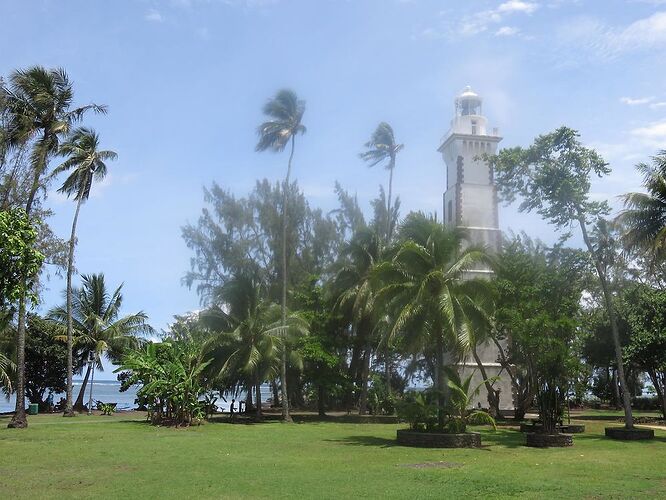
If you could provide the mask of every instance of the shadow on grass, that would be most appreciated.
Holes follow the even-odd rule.
[[[399,446],[395,439],[379,438],[381,437],[362,435],[355,436],[349,436],[339,439],[327,439],[326,442],[339,443],[352,446],[367,446],[387,448]]]

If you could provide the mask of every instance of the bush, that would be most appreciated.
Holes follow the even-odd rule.
[[[425,431],[426,430],[432,430],[436,427],[437,421],[437,406],[434,404],[432,394],[426,391],[421,392],[412,391],[405,393],[403,398],[395,401],[395,407],[399,420],[406,421],[409,425],[411,430]]]
[[[660,410],[660,406],[659,401],[657,397],[651,397],[637,397],[632,400],[632,407],[636,410],[641,410],[645,411],[652,410]]]

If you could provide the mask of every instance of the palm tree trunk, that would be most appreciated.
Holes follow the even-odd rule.
[[[390,174],[389,177],[388,191],[387,204],[387,216],[386,239],[386,247],[389,243],[391,238],[391,232],[392,227],[391,220],[391,212],[392,192],[392,188],[393,172],[395,165],[395,159],[396,158],[392,157],[390,162],[389,169]]]
[[[287,174],[285,179],[283,196],[282,239],[282,291],[281,314],[281,322],[283,329],[286,328],[286,314],[287,292],[288,281],[287,252],[288,201],[288,193],[292,162],[295,146],[295,137],[291,136],[291,149],[288,164]],[[284,422],[292,422],[289,410],[289,405],[287,387],[287,356],[286,331],[283,330],[284,339],[284,343],[281,355],[281,365],[280,369],[281,383],[282,409],[282,418]]]
[[[73,408],[78,411],[83,411],[84,406],[84,402],[85,390],[91,373],[92,365],[91,363],[88,363],[85,376],[84,377],[81,388],[80,390]]]
[[[66,399],[66,405],[63,416],[70,417],[75,415],[72,402],[73,394],[73,328],[72,305],[72,280],[74,257],[76,228],[81,205],[83,197],[79,197],[76,208],[73,220],[69,245],[66,293],[67,325],[67,376]]]
[[[8,425],[8,428],[26,428],[28,425],[25,409],[25,339],[26,333],[27,311],[26,297],[27,291],[24,287],[19,298],[18,317],[18,324],[16,337],[17,349],[17,360],[16,367],[17,371],[16,382],[16,402],[14,415]],[[39,181],[46,164],[46,153],[43,151],[40,166],[35,171],[30,193],[26,205],[26,213],[29,219],[36,194],[39,188]],[[24,277],[23,282],[27,282],[28,277]]]
[[[475,344],[473,345],[471,351],[481,375],[487,391],[487,397],[489,405],[489,412],[493,418],[497,418],[501,417],[499,409],[499,398],[500,400],[499,391],[495,390],[489,381],[485,367],[478,355]]]
[[[276,408],[279,403],[279,399],[280,399],[278,386],[277,382],[274,378],[271,382],[271,386],[273,397],[272,395],[273,400],[271,406]]]
[[[612,301],[612,295],[604,272],[597,258],[586,228],[584,215],[579,214],[579,222],[584,240],[592,259],[599,279],[603,294],[606,308],[610,321],[615,353],[617,370],[625,417],[625,426],[628,430],[633,428],[633,419],[629,389],[627,385],[624,370],[622,356],[622,351],[618,326],[614,308]]]
[[[19,298],[18,317],[18,325],[16,337],[17,347],[17,361],[16,366],[17,370],[16,385],[16,399],[15,412],[7,428],[26,428],[28,424],[25,409],[25,353],[26,311],[26,297],[24,291]]]
[[[257,377],[255,385],[256,411],[256,418],[259,420],[263,419],[262,418],[262,409],[261,404],[262,406],[261,393],[261,384]]]
[[[438,426],[441,430],[444,425],[444,407],[445,403],[444,396],[444,388],[445,384],[444,375],[444,344],[440,334],[437,339],[436,346],[436,356],[435,381],[437,397],[437,410]]]
[[[365,415],[367,410],[368,387],[368,383],[370,368],[371,348],[370,341],[368,340],[363,361],[363,366],[361,376],[361,393],[359,399],[359,415]]]

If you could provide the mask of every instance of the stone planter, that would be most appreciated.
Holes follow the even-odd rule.
[[[563,424],[565,425],[558,426],[558,430],[563,433],[570,434],[581,433],[585,432],[585,424]],[[520,426],[520,432],[527,433],[537,433],[541,432],[542,428],[541,424],[537,424],[522,423]]]
[[[548,434],[535,432],[535,433],[526,433],[526,446],[542,448],[551,447],[564,447],[573,446],[573,436],[570,434]]]
[[[481,447],[480,433],[470,432],[459,434],[453,434],[430,432],[413,431],[406,429],[397,430],[397,441],[399,445],[415,447],[434,448],[477,448]]]
[[[624,427],[607,427],[605,430],[605,436],[613,439],[624,440],[649,440],[654,438],[654,432],[652,429],[638,428],[628,429]]]

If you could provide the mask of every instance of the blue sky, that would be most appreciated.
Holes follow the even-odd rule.
[[[595,197],[610,199],[641,184],[632,167],[666,145],[666,64],[666,1],[489,0],[485,1],[385,0],[263,0],[0,1],[0,75],[33,64],[64,67],[75,82],[77,103],[107,103],[110,114],[85,121],[99,131],[104,146],[119,152],[106,181],[96,188],[80,217],[77,265],[81,272],[105,272],[111,285],[125,282],[126,311],[146,310],[154,326],[164,328],[172,315],[199,307],[197,295],[180,284],[192,256],[180,237],[180,227],[196,220],[203,205],[202,188],[214,180],[240,195],[249,192],[257,178],[280,179],[284,174],[285,156],[254,152],[256,125],[262,120],[261,106],[278,88],[291,87],[308,103],[304,120],[309,132],[298,141],[294,172],[313,206],[334,209],[333,183],[338,180],[366,203],[386,180],[385,171],[365,168],[357,154],[379,120],[390,121],[404,146],[395,175],[395,187],[405,210],[440,211],[445,167],[436,149],[453,113],[453,97],[467,84],[484,96],[484,112],[505,138],[501,146],[526,145],[536,135],[565,124],[580,130],[584,141],[600,150],[613,167],[613,176],[594,185]],[[536,219],[502,207],[500,224],[553,242],[552,230]],[[51,223],[60,236],[67,237],[75,204],[51,192],[48,203],[56,211]],[[59,302],[63,281],[54,276],[45,295],[45,308]]]

